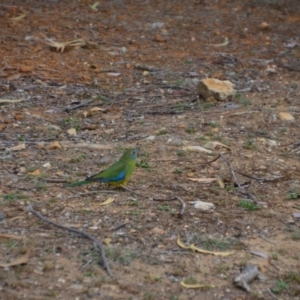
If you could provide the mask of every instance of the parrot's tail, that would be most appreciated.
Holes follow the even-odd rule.
[[[81,186],[87,184],[91,182],[89,181],[78,181],[80,182],[76,182],[69,184],[63,186],[64,188],[73,187]]]

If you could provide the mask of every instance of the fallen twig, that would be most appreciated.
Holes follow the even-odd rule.
[[[235,170],[235,172],[251,179],[262,182],[267,181],[273,181],[275,180],[284,178],[284,176],[279,176],[272,178],[258,178],[244,173],[239,171]]]
[[[171,198],[166,199],[154,198],[151,197],[134,191],[125,186],[121,185],[122,188],[132,193],[145,198],[149,199],[153,201],[157,201],[161,202],[166,201],[171,201],[178,200],[181,204],[181,209],[179,213],[179,216],[182,217],[185,211],[186,205],[183,199],[180,197],[176,195]]]
[[[265,231],[266,230],[262,230],[261,232],[260,230],[259,237],[261,238],[267,242],[275,245],[277,243],[275,243],[271,241],[266,238],[265,239],[262,235]]]
[[[273,294],[269,288],[267,288],[267,291],[274,299],[279,300],[279,298],[278,298]]]
[[[235,172],[230,163],[225,157],[224,155],[220,154],[220,155],[223,160],[227,165],[230,170],[231,173],[234,181],[238,187],[242,195],[248,196],[249,198],[257,203],[255,196],[246,191],[239,182],[235,174]]]
[[[72,228],[62,225],[46,218],[39,213],[40,212],[35,211],[32,205],[28,205],[30,206],[27,206],[27,210],[32,213],[45,222],[53,225],[57,227],[77,234],[93,241],[97,247],[101,255],[101,260],[102,258],[103,265],[109,275],[113,278],[115,278],[114,277],[108,264],[105,254],[104,248],[102,244],[102,243],[92,236],[82,231]]]
[[[68,113],[72,111],[80,108],[83,107],[89,106],[90,104],[94,102],[94,100],[92,99],[90,100],[89,100],[82,102],[77,105],[69,106],[64,109],[64,111],[68,112]]]
[[[185,211],[186,205],[184,201],[181,197],[177,196],[173,196],[175,197],[168,199],[164,199],[154,198],[151,200],[156,201],[161,201],[159,202],[168,201],[178,200],[181,204],[182,208],[181,206],[181,211],[179,213],[180,216],[182,217]]]

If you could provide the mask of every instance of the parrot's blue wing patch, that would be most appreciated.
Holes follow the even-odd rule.
[[[125,179],[126,171],[124,170],[125,171],[121,171],[117,176],[108,178],[101,178],[101,182],[107,183],[112,182],[120,181]]]

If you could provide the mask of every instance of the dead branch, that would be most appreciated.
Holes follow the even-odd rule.
[[[230,170],[231,173],[234,181],[238,187],[241,194],[245,196],[246,196],[252,200],[256,203],[257,203],[255,196],[245,190],[239,182],[235,174],[235,172],[230,163],[225,157],[223,154],[220,154],[220,155],[223,160],[227,165]]]
[[[156,201],[162,202],[165,201],[169,201],[178,200],[181,204],[182,208],[181,206],[181,211],[179,212],[179,216],[182,217],[185,211],[186,205],[182,198],[178,196],[174,196],[173,198],[166,199],[154,198],[151,200]]]
[[[27,206],[27,210],[32,213],[45,222],[53,225],[61,229],[67,230],[67,231],[75,233],[90,240],[94,242],[98,249],[101,255],[101,260],[102,258],[103,265],[110,277],[114,278],[114,277],[108,264],[105,254],[104,248],[102,244],[102,243],[92,236],[82,231],[72,228],[65,226],[48,219],[40,214],[39,212],[35,211],[32,205],[28,205],[30,206]]]
[[[68,112],[68,113],[74,110],[79,109],[79,108],[88,106],[92,103],[94,102],[93,98],[92,100],[88,100],[80,103],[77,105],[71,106],[71,107],[69,106],[62,110],[67,112]]]
[[[284,176],[279,176],[272,178],[258,178],[244,173],[239,171],[235,170],[235,172],[251,179],[262,182],[273,181],[284,178]]]

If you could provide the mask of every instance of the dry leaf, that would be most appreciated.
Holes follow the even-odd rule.
[[[84,117],[91,116],[92,115],[91,111],[83,111],[83,113]]]
[[[180,236],[178,236],[177,242],[178,243],[176,244],[182,248],[187,249],[192,249],[190,250],[195,251],[206,254],[211,254],[217,256],[223,256],[223,257],[231,255],[235,252],[234,251],[224,252],[219,252],[209,251],[196,247],[194,244],[187,246],[182,243],[180,239]]]
[[[110,238],[105,238],[103,241],[103,242],[106,246],[110,246],[110,245],[112,241],[112,239]]]
[[[114,72],[111,72],[107,73],[107,76],[110,77],[117,77],[121,75],[121,73]]]
[[[99,144],[89,143],[76,143],[69,141],[62,141],[61,143],[64,147],[69,148],[84,148],[94,150],[111,150],[112,148],[112,146],[110,145]]]
[[[225,188],[225,184],[223,180],[220,178],[218,178],[218,182],[220,187],[223,189]]]
[[[22,240],[23,238],[24,237],[12,234],[1,234],[0,232],[0,237],[5,238],[18,240]]]
[[[211,254],[217,256],[221,256],[223,257],[228,256],[234,254],[235,251],[221,252],[208,251],[197,247],[192,244],[191,246],[190,244],[190,249],[194,251],[201,252],[199,253]]]
[[[181,242],[180,237],[178,234],[177,245],[181,247],[181,248],[188,249],[189,249],[189,246],[184,245],[182,241]]]
[[[48,150],[58,149],[62,149],[62,148],[61,144],[57,141],[55,141],[53,142],[47,146],[44,148]]]
[[[98,107],[94,107],[89,110],[91,111],[106,111],[106,109]]]
[[[159,234],[163,234],[167,232],[157,227],[154,228],[151,230],[153,233]]]
[[[102,203],[99,204],[102,205],[106,205],[110,204],[116,200],[112,197],[109,197],[107,200]]]
[[[183,150],[191,151],[195,151],[209,153],[213,153],[212,151],[207,149],[200,146],[185,146],[187,147],[183,147]]]
[[[20,65],[20,72],[23,73],[28,73],[32,71],[33,67],[31,66],[22,65],[21,67]]]
[[[6,125],[0,124],[0,132],[4,131],[6,127]]]
[[[85,117],[90,116],[92,116],[92,112],[99,111],[106,111],[106,109],[101,108],[97,107],[93,107],[92,109],[85,111],[83,113]]]
[[[26,13],[23,14],[17,17],[11,18],[11,20],[16,21],[18,21],[26,17]]]
[[[27,252],[22,256],[21,256],[15,260],[9,263],[0,263],[0,267],[1,267],[5,268],[19,265],[23,264],[27,264],[29,260],[30,251],[28,249]]]
[[[21,74],[19,73],[15,73],[17,74],[14,74],[6,78],[8,81],[11,81],[19,79],[21,76]]]
[[[194,288],[192,289],[201,288],[212,288],[216,287],[214,285],[198,284],[187,284],[183,281],[181,281],[180,284],[182,287],[187,288]]]
[[[95,2],[94,4],[90,6],[92,10],[97,11],[98,11],[99,2]]]
[[[290,121],[295,119],[294,118],[290,113],[286,112],[281,112],[280,111],[279,116],[281,120],[286,120]]]
[[[16,103],[20,102],[24,100],[24,98],[20,99],[0,99],[0,103]]]
[[[224,47],[228,45],[229,43],[229,39],[226,37],[224,40],[224,42],[220,44],[207,44],[210,46],[218,48],[220,47]]]
[[[38,169],[32,172],[28,172],[28,175],[35,176],[39,176],[41,173],[42,172]]]
[[[23,144],[21,144],[14,146],[10,148],[8,148],[5,150],[12,151],[18,151],[22,150],[26,148],[26,146],[23,142]]]
[[[226,148],[230,150],[232,149],[228,146],[219,142],[208,142],[203,146],[206,148],[213,150],[218,146]]]
[[[210,183],[218,180],[218,178],[197,178],[189,177],[188,180],[196,182]]]
[[[45,36],[46,41],[43,42],[47,44],[50,46],[50,47],[56,49],[56,51],[60,51],[62,53],[68,48],[76,48],[94,45],[95,44],[87,42],[83,39],[78,39],[70,41],[64,42],[57,42],[53,41]]]

